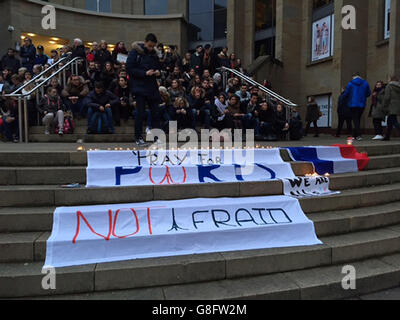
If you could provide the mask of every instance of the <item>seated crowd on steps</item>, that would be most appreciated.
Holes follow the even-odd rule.
[[[121,126],[121,121],[126,121],[137,116],[136,107],[136,98],[132,93],[132,80],[127,71],[126,64],[120,57],[127,56],[129,52],[124,43],[119,41],[111,54],[107,42],[93,43],[93,48],[85,48],[81,39],[75,39],[72,47],[65,46],[58,51],[53,49],[50,58],[44,52],[44,48],[39,45],[36,50],[31,39],[26,38],[18,56],[14,49],[9,49],[0,62],[0,84],[2,88],[2,97],[0,101],[0,132],[4,140],[18,142],[18,108],[16,99],[6,98],[4,94],[10,94],[63,57],[80,57],[84,59],[79,68],[79,75],[74,75],[67,72],[68,81],[64,88],[56,76],[47,82],[45,88],[45,95],[37,105],[35,95],[28,96],[28,118],[29,126],[44,125],[46,135],[53,133],[61,135],[74,132],[74,119],[88,119],[88,134],[115,134],[115,126]],[[300,140],[313,124],[318,138],[318,120],[322,115],[314,98],[310,97],[307,107],[306,126],[305,132],[297,109],[293,108],[289,117],[286,116],[286,107],[268,96],[256,87],[250,86],[232,74],[229,78],[226,90],[222,89],[222,76],[218,69],[223,66],[234,69],[246,74],[239,59],[232,53],[228,56],[228,47],[216,52],[210,45],[198,46],[194,53],[187,53],[181,59],[176,46],[165,47],[158,43],[157,52],[162,68],[157,80],[161,97],[158,108],[163,130],[168,131],[169,121],[177,121],[179,130],[187,128],[226,129],[254,129],[257,140],[271,141],[285,139]],[[388,101],[384,94],[385,90],[377,86],[374,92],[371,110],[377,135],[376,139],[383,139],[383,131],[379,124],[385,115],[389,115],[389,128],[386,139],[390,139],[391,130],[394,126],[400,128],[396,117],[400,109],[398,102]],[[339,136],[344,122],[355,123],[357,131],[358,108],[349,111],[348,101],[354,98],[354,93],[346,91],[339,103]],[[392,96],[398,94],[400,85],[394,76],[388,87]],[[150,131],[152,123],[152,113],[147,110],[145,115],[146,131]],[[25,87],[24,92],[29,92],[35,84]],[[271,89],[271,84],[265,80],[263,85]],[[56,70],[49,70],[48,77]]]

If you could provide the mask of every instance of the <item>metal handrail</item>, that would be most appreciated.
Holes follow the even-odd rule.
[[[15,93],[4,95],[5,97],[14,98],[18,98],[18,104],[19,126],[19,141],[22,142],[22,116],[21,118],[22,110],[22,99],[24,99],[24,119],[25,139],[25,143],[29,142],[28,126],[27,107],[28,97],[38,90],[43,88],[44,85],[50,80],[62,72],[63,72],[65,78],[65,70],[71,66],[73,74],[78,74],[78,62],[84,59],[80,57],[76,57],[70,61],[54,73],[37,85],[27,93],[15,94]],[[47,72],[50,70],[48,69],[45,71]],[[18,92],[19,90],[15,91]]]
[[[236,70],[225,67],[220,68],[225,72],[230,72],[249,83],[257,87],[262,91],[282,103],[288,106],[293,107],[297,107],[298,105],[283,97],[279,95],[273,91],[265,87],[252,79],[251,78]]]
[[[59,60],[49,68],[45,70],[25,84],[21,87],[20,87],[12,93],[11,93],[12,95],[16,94],[28,86],[32,83],[37,82],[35,81],[41,78],[41,77],[59,65],[59,63],[63,62],[69,59],[66,57]]]

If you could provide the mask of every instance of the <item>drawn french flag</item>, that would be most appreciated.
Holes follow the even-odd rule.
[[[354,146],[342,145],[337,145],[333,146],[302,147],[286,148],[288,151],[290,156],[293,161],[310,162],[314,164],[315,169],[318,174],[323,175],[327,173],[331,174],[350,173],[364,170],[367,166],[370,160],[366,154],[359,153]]]

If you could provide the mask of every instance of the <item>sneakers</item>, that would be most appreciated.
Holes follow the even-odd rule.
[[[45,133],[43,133],[47,136],[50,135],[50,131],[49,130],[45,130]]]
[[[138,147],[147,147],[148,145],[141,136],[140,138],[136,140],[136,143]]]
[[[359,136],[360,137],[356,137],[355,140],[360,141],[364,140],[363,139],[363,138]]]
[[[58,134],[61,138],[64,134],[63,130],[59,130],[58,133]]]
[[[384,140],[384,137],[382,135],[378,135],[376,136],[371,140]]]
[[[149,135],[151,131],[150,127],[146,127],[146,134]]]

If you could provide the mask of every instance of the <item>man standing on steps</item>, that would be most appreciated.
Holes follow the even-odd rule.
[[[347,100],[348,107],[350,108],[353,122],[355,127],[354,132],[354,138],[358,141],[362,141],[360,129],[361,118],[364,111],[366,107],[367,98],[371,96],[371,90],[369,85],[367,81],[361,78],[359,73],[353,74],[353,80],[348,84],[344,93],[343,94],[343,98]]]
[[[157,78],[161,75],[160,71],[161,67],[158,53],[157,52],[156,47],[158,40],[154,34],[148,34],[144,42],[137,42],[133,43],[131,52],[129,54],[126,67],[128,73],[131,79],[132,91],[133,94],[136,98],[136,105],[135,130],[136,142],[139,147],[147,146],[143,138],[143,119],[145,115],[146,102],[151,110],[152,124],[153,129],[159,129],[160,125],[159,104],[161,99],[157,82]]]

